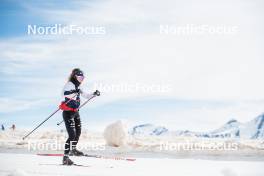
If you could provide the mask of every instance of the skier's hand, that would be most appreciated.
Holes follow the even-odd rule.
[[[93,95],[100,96],[100,93],[97,89],[93,94]]]

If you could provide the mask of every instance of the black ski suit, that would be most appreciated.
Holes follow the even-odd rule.
[[[65,144],[65,149],[64,154],[69,154],[70,150],[75,149],[78,142],[79,138],[81,134],[81,123],[80,116],[78,110],[77,112],[69,111],[63,111],[63,118],[65,123],[66,129],[68,133],[68,138]]]
[[[91,94],[88,94],[79,89],[80,84],[76,81],[78,80],[73,79],[66,83],[64,87],[64,93],[65,101],[63,101],[68,103],[64,106],[63,115],[62,113],[68,135],[68,139],[66,140],[64,154],[69,154],[69,152],[73,149],[75,149],[81,134],[81,122],[79,113],[78,109],[80,105],[80,95],[87,99],[91,97]]]

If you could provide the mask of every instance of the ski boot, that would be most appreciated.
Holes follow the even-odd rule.
[[[69,156],[65,155],[63,157],[63,162],[62,160],[64,166],[65,165],[72,165],[75,163],[71,160],[70,160]]]
[[[76,149],[74,149],[70,151],[70,155],[73,156],[84,156],[84,153]]]

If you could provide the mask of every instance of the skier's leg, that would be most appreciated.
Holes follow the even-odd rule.
[[[74,149],[72,151],[73,154],[77,156],[81,156],[85,154],[84,153],[76,149],[77,144],[79,140],[79,138],[81,134],[81,123],[80,116],[78,112],[76,112],[74,120],[75,122],[75,126],[76,134],[74,142],[74,147],[73,145]]]
[[[65,144],[65,148],[64,153],[66,155],[68,155],[71,149],[74,148],[74,143],[75,143],[74,141],[76,137],[75,122],[73,116],[72,118],[73,113],[69,111],[63,111],[63,116],[67,132],[68,132],[68,138]]]
[[[77,111],[75,118],[74,117],[75,124],[76,134],[75,138],[76,144],[75,142],[76,145],[74,146],[76,146],[79,140],[79,138],[81,134],[81,122],[79,113]]]

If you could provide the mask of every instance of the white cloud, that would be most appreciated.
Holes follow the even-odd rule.
[[[264,84],[261,80],[264,73],[263,66],[264,62],[262,48],[264,40],[262,32],[263,26],[261,6],[262,1],[239,1],[233,2],[225,1],[217,2],[205,1],[201,2],[191,1],[175,1],[171,0],[159,2],[144,0],[126,2],[119,0],[95,2],[76,2],[80,8],[66,9],[44,8],[34,5],[24,4],[31,13],[44,17],[52,23],[73,24],[81,25],[98,24],[105,25],[107,35],[98,37],[80,36],[55,36],[37,37],[31,36],[9,39],[1,39],[0,44],[0,61],[4,66],[0,72],[8,78],[28,81],[28,85],[40,91],[42,94],[33,93],[33,97],[57,95],[70,70],[75,67],[80,67],[87,73],[87,86],[91,87],[92,83],[100,81],[108,84],[124,82],[128,83],[169,84],[173,85],[173,91],[166,94],[150,94],[155,97],[165,97],[187,99],[214,100],[223,101],[232,100],[236,101],[264,99]],[[172,36],[174,35],[164,36],[159,34],[159,24],[172,24],[176,25],[195,24],[207,24],[214,25],[221,24],[238,26],[238,34],[213,36],[209,35]],[[101,99],[102,103],[123,99],[132,99],[136,97],[146,97],[151,96],[141,92],[134,94],[106,94]],[[196,113],[204,114],[208,117],[217,110],[213,109],[210,113],[198,112],[191,112]],[[231,115],[233,113],[227,109],[225,112]],[[252,109],[248,111],[243,113],[253,113]],[[41,80],[36,79],[41,76]]]
[[[0,105],[1,103],[0,109],[0,113],[5,113],[16,112],[31,109],[39,106],[44,103],[47,103],[47,101],[39,100],[38,101],[34,100],[22,100],[18,99],[4,98],[0,98]]]

